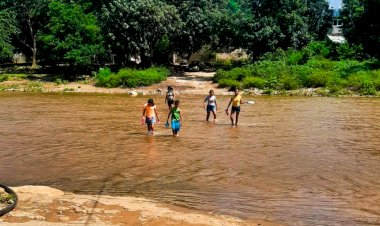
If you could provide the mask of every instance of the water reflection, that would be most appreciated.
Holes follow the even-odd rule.
[[[243,105],[238,128],[231,128],[229,119],[223,111],[218,111],[218,120],[215,124],[204,122],[205,113],[202,107],[202,96],[181,96],[181,106],[184,116],[184,125],[179,137],[173,139],[170,129],[166,129],[163,124],[156,125],[157,136],[146,136],[146,127],[140,125],[141,109],[147,98],[128,98],[124,95],[32,94],[0,93],[0,181],[13,185],[35,184],[52,186],[68,191],[93,194],[131,195],[147,197],[184,206],[251,218],[266,218],[292,225],[355,225],[380,224],[380,138],[380,100],[373,98],[255,98],[256,105]],[[161,119],[167,114],[163,98],[155,99]],[[228,98],[218,97],[219,104],[228,104]]]

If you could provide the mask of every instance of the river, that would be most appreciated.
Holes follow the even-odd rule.
[[[228,103],[228,97],[219,97],[218,122],[205,123],[205,113],[202,107],[203,96],[180,96],[184,120],[183,127],[179,137],[173,138],[170,129],[166,129],[163,123],[156,125],[156,136],[147,136],[145,127],[140,124],[142,108],[148,97],[131,98],[125,95],[87,94],[44,94],[0,93],[0,181],[11,186],[27,185],[45,185],[76,193],[120,195],[144,197],[181,206],[246,218],[261,218],[275,221],[288,225],[380,225],[380,98],[254,97],[256,105],[243,105],[239,126],[233,129],[229,124],[229,119],[223,111]],[[167,110],[162,97],[155,97],[161,121],[167,116]]]

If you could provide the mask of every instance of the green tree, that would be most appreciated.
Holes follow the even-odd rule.
[[[1,0],[0,7],[8,10],[16,15],[17,25],[20,31],[16,38],[17,42],[30,51],[32,56],[32,69],[37,67],[38,41],[41,29],[46,25],[47,21],[47,12],[48,0]]]
[[[6,59],[10,57],[12,55],[14,47],[11,44],[11,37],[18,32],[18,28],[16,26],[16,20],[12,13],[8,12],[9,11],[0,10],[0,59]]]
[[[380,55],[380,14],[377,12],[380,7],[380,0],[365,0],[361,1],[357,0],[343,0],[342,16],[345,36],[347,37],[349,43],[363,46],[365,52],[372,56],[379,57]]]
[[[220,27],[223,21],[223,16],[226,12],[226,10],[229,2],[221,0],[216,0],[212,1],[206,0],[169,0],[168,3],[176,6],[179,12],[181,19],[184,23],[184,25],[180,31],[176,33],[174,38],[173,47],[177,52],[190,54],[195,52],[202,48],[202,46],[210,44],[214,46],[219,44]]]
[[[284,0],[280,1],[276,0],[245,0],[240,2],[241,8],[249,9],[249,14],[245,9],[241,18],[240,23],[235,23],[239,32],[238,36],[243,44],[252,52],[254,56],[259,56],[269,51],[273,51],[278,48],[286,49],[291,48],[299,49],[308,43],[313,40],[323,39],[329,26],[331,16],[326,1],[322,0],[313,0],[309,1],[295,0]]]
[[[155,48],[159,46],[165,46],[172,35],[178,32],[182,25],[176,8],[161,1],[157,0],[133,0],[129,1],[123,0],[113,0],[103,6],[101,18],[103,31],[106,36],[107,45],[117,56],[119,63],[127,62],[131,56],[140,56],[142,66],[151,66]]]
[[[95,56],[103,53],[103,45],[101,33],[96,17],[91,13],[85,13],[85,9],[83,6],[73,3],[65,3],[59,0],[52,0],[49,5],[49,22],[42,38],[41,39],[49,50],[50,48],[50,57],[56,61],[67,61],[72,64],[75,64],[79,66],[85,66],[91,64],[91,58]]]

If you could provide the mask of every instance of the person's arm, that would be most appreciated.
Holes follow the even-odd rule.
[[[145,115],[146,110],[144,106],[142,116],[143,118]]]
[[[156,108],[154,108],[155,114],[157,118],[157,122],[161,121],[159,119],[159,118]]]
[[[217,102],[215,97],[215,111],[217,111]]]
[[[182,126],[182,116],[181,111],[179,111],[180,117],[180,123]]]
[[[244,104],[248,102],[244,102],[241,96],[240,100],[240,104]]]
[[[225,111],[228,112],[228,108],[229,108],[232,102],[232,98],[231,98],[229,103]]]
[[[204,100],[203,105],[204,109],[206,109],[206,105],[205,104],[207,100],[207,96]]]

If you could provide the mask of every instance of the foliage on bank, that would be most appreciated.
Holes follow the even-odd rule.
[[[214,78],[214,82],[218,82],[220,87],[238,88],[244,88],[248,89],[255,88],[267,90],[293,90],[303,88],[315,88],[319,87],[327,89],[332,94],[342,94],[346,91],[357,93],[364,95],[376,95],[380,89],[380,62],[376,60],[345,59],[346,52],[342,51],[343,56],[336,55],[337,51],[327,46],[323,43],[312,43],[300,51],[289,50],[287,51],[278,50],[277,52],[264,56],[260,61],[242,67],[238,67],[231,70],[218,70]],[[347,47],[338,47],[339,53],[339,48],[345,48]]]
[[[117,73],[113,73],[109,68],[100,69],[98,74],[96,76],[96,85],[98,86],[111,88],[116,87],[126,87],[130,88],[137,87],[148,86],[153,84],[158,83],[166,79],[170,72],[168,69],[161,67],[154,67],[142,70],[129,68],[119,70]]]

